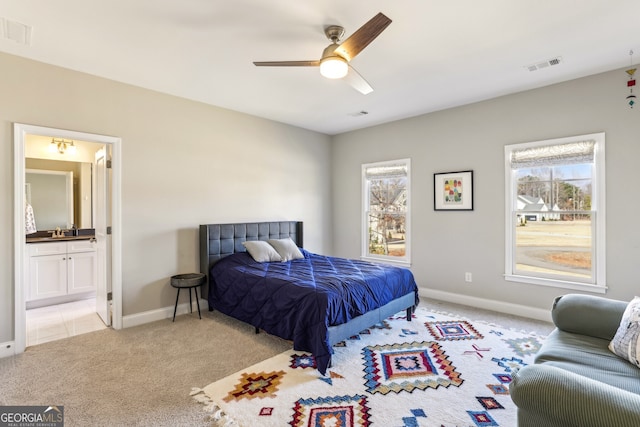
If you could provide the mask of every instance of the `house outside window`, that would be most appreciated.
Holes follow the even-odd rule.
[[[369,260],[410,265],[410,159],[398,160],[366,164],[362,165],[363,210],[362,257]]]
[[[572,137],[505,146],[506,244],[505,276],[507,280],[603,293],[606,289],[605,254],[605,133],[598,133]]]

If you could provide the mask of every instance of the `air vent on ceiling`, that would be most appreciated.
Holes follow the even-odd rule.
[[[14,42],[28,46],[31,45],[31,37],[32,27],[21,23],[4,18],[0,18],[0,34],[3,38],[14,41]]]
[[[562,57],[556,57],[551,59],[526,66],[526,68],[530,71],[534,71],[552,66],[558,65],[562,62]]]
[[[350,116],[357,117],[367,115],[369,114],[368,111],[366,111],[362,110],[362,111],[355,112],[353,113],[349,113]]]

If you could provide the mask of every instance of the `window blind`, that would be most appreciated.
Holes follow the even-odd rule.
[[[562,165],[571,164],[593,163],[594,160],[596,140],[581,141],[562,144],[531,147],[512,151],[510,161],[512,169],[517,169],[529,167]]]
[[[395,178],[406,177],[408,173],[408,167],[406,163],[401,164],[396,164],[380,165],[368,167],[365,168],[365,178],[369,180],[374,179]]]

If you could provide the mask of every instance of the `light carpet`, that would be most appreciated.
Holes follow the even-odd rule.
[[[332,365],[324,377],[316,370],[313,357],[306,352],[288,351],[201,388],[194,388],[191,393],[212,415],[212,424],[222,426],[364,427],[369,425],[404,427],[442,426],[473,427],[496,426],[511,427],[516,425],[516,408],[510,398],[508,389],[512,372],[531,362],[544,339],[538,335],[505,329],[485,322],[468,320],[454,315],[433,312],[419,306],[409,323],[402,312],[334,347]]]

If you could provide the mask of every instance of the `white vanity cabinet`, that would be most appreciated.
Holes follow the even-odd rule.
[[[31,301],[49,298],[67,296],[96,290],[97,276],[97,262],[95,242],[88,240],[73,240],[69,241],[38,243],[28,243],[28,264],[29,268],[26,300]]]

